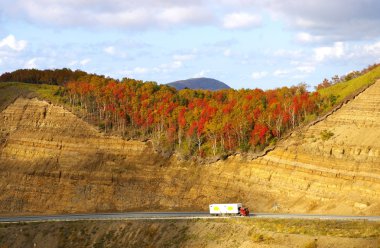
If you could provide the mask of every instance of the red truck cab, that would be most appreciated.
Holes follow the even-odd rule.
[[[249,210],[250,209],[241,207],[239,210],[239,215],[242,216],[249,216]]]

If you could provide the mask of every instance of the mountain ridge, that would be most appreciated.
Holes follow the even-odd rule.
[[[177,89],[177,90],[181,90],[186,88],[193,89],[217,90],[226,89],[230,89],[231,87],[224,83],[218,80],[211,78],[204,77],[201,77],[197,78],[192,78],[184,80],[180,80],[169,83],[167,85],[171,86]]]

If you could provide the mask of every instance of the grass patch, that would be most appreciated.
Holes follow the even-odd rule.
[[[250,219],[233,218],[231,219],[215,219],[214,221],[218,222],[252,226],[252,228],[249,234],[268,232],[272,232],[288,234],[302,234],[312,236],[328,236],[354,238],[380,238],[380,222],[362,221],[348,221],[326,220],[282,219]],[[199,220],[208,222],[210,220]]]
[[[251,235],[251,238],[254,242],[258,243],[263,242],[267,240],[272,240],[272,238],[271,237],[267,237],[266,235],[258,233],[254,233],[256,234]]]
[[[312,241],[304,245],[304,248],[317,248],[317,246],[318,248],[317,243],[316,240]]]
[[[0,85],[0,107],[8,104],[21,95],[26,96],[32,97],[36,97],[47,100],[51,102],[57,104],[62,103],[66,100],[63,96],[63,89],[61,86],[40,84],[33,84],[13,82],[2,82]]]
[[[365,74],[354,79],[336,84],[326,88],[318,90],[321,96],[330,97],[334,97],[336,102],[336,103],[340,103],[343,99],[357,91],[363,87],[367,86],[373,83],[378,79],[380,79],[380,66],[377,66],[377,67]]]
[[[322,130],[324,131],[321,131],[320,135],[322,140],[324,141],[328,140],[335,135],[333,134],[335,133],[331,133],[333,132],[326,130]]]
[[[131,221],[89,221],[69,222],[31,223],[22,225],[14,224],[0,225],[0,244],[9,247],[17,240],[22,239],[23,244],[29,244],[33,242],[42,242],[46,237],[36,234],[49,232],[49,239],[54,240],[57,247],[176,247],[185,247],[201,247],[209,245],[224,247],[240,247],[243,242],[247,241],[261,245],[268,245],[277,244],[284,241],[283,237],[293,234],[298,234],[293,238],[297,238],[299,234],[306,235],[300,238],[305,241],[302,247],[312,248],[318,245],[316,237],[321,236],[341,238],[364,238],[371,241],[380,238],[380,222],[356,221],[350,221],[279,219],[230,218],[232,219],[216,219],[208,220],[204,219],[194,220],[177,220],[173,225],[169,220]],[[40,236],[39,240],[35,239]]]

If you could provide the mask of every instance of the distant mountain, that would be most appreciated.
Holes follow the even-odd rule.
[[[226,84],[222,82],[215,79],[209,78],[193,78],[191,79],[183,80],[172,82],[173,83],[168,83],[168,85],[174,87],[178,90],[185,89],[185,88],[194,89],[202,89],[211,90],[230,89],[230,87]]]

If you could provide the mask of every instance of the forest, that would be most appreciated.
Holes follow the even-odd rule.
[[[129,139],[151,140],[158,151],[170,156],[174,151],[183,158],[188,159],[192,157],[219,157],[238,152],[255,152],[260,151],[270,144],[274,144],[286,133],[303,123],[311,120],[335,104],[334,96],[323,97],[317,92],[308,92],[306,84],[269,90],[253,89],[242,89],[238,90],[230,89],[215,91],[186,89],[178,91],[172,87],[151,82],[147,82],[126,78],[118,80],[80,71],[72,71],[68,68],[59,70],[20,70],[0,76],[0,81],[16,81],[62,85],[56,93],[66,99],[66,103],[70,106],[87,121],[98,126],[104,132],[110,134],[117,134]],[[340,77],[330,80],[325,79],[317,88],[323,88],[347,79]],[[368,71],[369,67],[362,71],[353,73],[350,77],[356,77]]]
[[[322,108],[323,101],[317,92],[311,93],[307,92],[306,85],[302,84],[292,87],[283,87],[278,89],[265,91],[258,89],[226,90],[214,91],[185,89],[178,91],[171,87],[153,82],[142,82],[131,79],[124,79],[120,82],[92,76],[76,81],[71,81],[66,84],[64,93],[68,98],[69,104],[83,110],[86,120],[96,124],[107,133],[116,133],[128,138],[152,140],[156,148],[163,152],[171,154],[174,150],[186,159],[194,155],[202,157],[229,154],[237,151],[242,152],[262,150],[266,146],[277,141],[287,130],[295,128],[306,119],[318,115]]]

